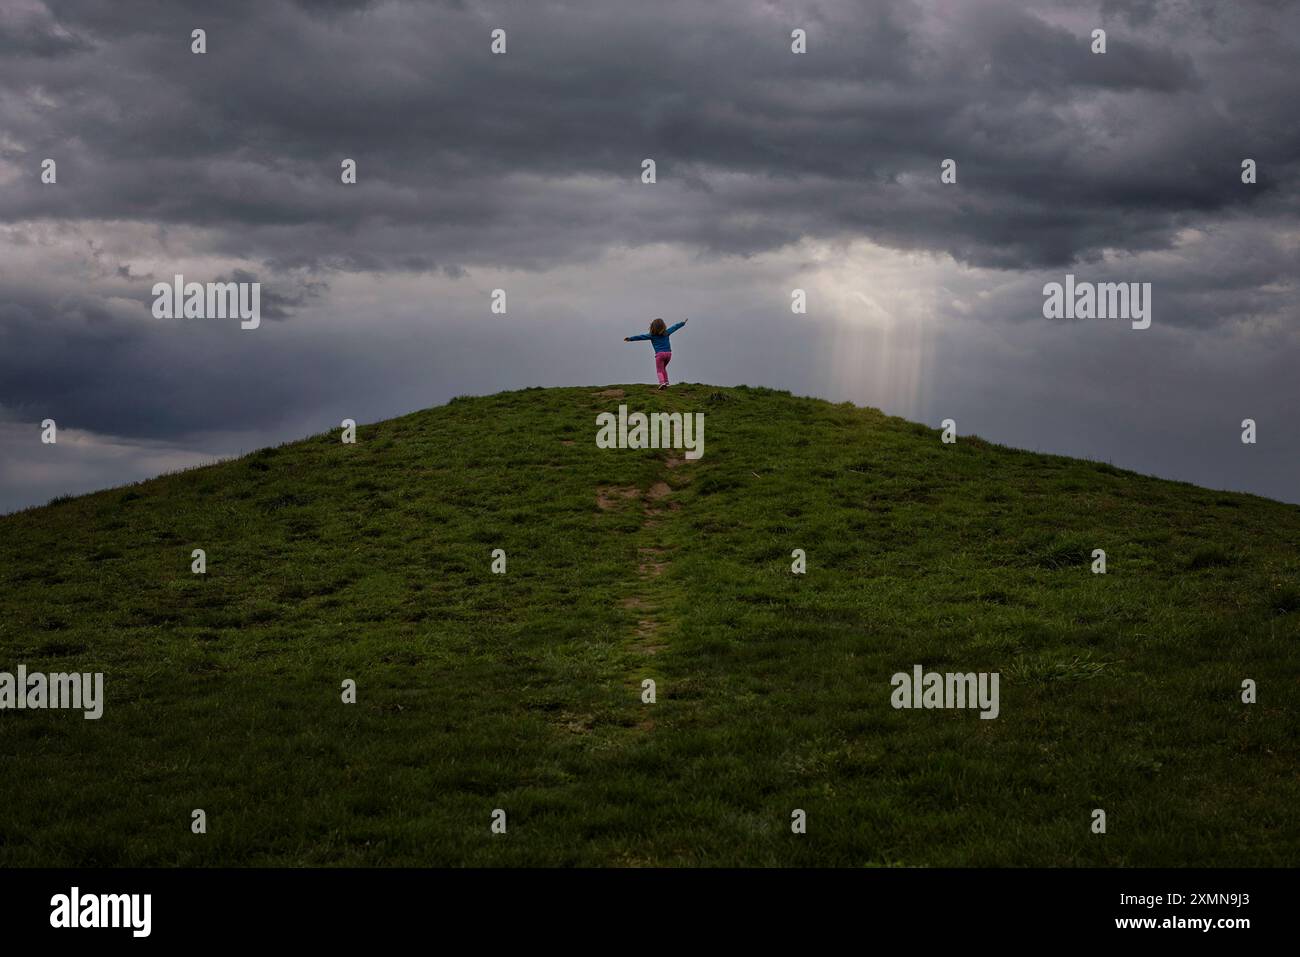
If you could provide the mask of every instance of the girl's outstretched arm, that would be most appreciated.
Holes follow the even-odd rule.
[[[647,334],[639,334],[629,337],[625,337],[624,341],[633,341],[646,340],[652,338]]]
[[[665,331],[665,335],[670,335],[685,326],[688,320],[684,319],[684,320],[671,326]]]

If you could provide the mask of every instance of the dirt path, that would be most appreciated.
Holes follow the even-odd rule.
[[[637,562],[636,575],[626,596],[620,602],[620,606],[636,613],[637,621],[627,647],[636,655],[653,656],[666,649],[662,608],[656,594],[655,580],[668,569],[670,549],[656,540],[655,530],[659,528],[666,513],[680,509],[680,504],[673,500],[674,488],[660,479],[645,490],[632,486],[604,486],[596,489],[596,503],[603,510],[617,509],[627,500],[637,500],[640,504],[643,517],[636,554]],[[674,469],[683,463],[680,458],[671,457],[664,462],[666,469]]]

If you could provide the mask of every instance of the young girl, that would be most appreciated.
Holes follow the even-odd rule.
[[[662,390],[669,386],[666,368],[672,356],[670,338],[673,333],[686,325],[688,319],[667,328],[662,318],[655,318],[649,328],[649,333],[626,337],[624,341],[650,340],[654,349],[656,370],[659,383],[658,389]]]

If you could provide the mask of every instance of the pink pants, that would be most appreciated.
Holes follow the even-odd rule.
[[[660,384],[668,384],[667,366],[670,361],[672,356],[671,352],[655,353],[656,373]]]

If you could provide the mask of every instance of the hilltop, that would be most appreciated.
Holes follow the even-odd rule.
[[[466,399],[358,428],[354,446],[335,430],[237,459],[0,517],[0,671],[104,672],[104,709],[97,721],[71,711],[0,711],[0,865],[1294,865],[1300,862],[1295,659],[1300,635],[1300,507],[1133,474],[1104,464],[1018,451],[966,436],[945,446],[937,430],[869,410],[757,388],[686,384],[658,394],[641,385],[529,390]],[[698,461],[664,449],[597,448],[597,416],[623,405],[646,412],[704,412],[707,441]],[[1000,711],[893,709],[890,677],[920,664],[928,671],[1000,673]],[[1107,834],[1091,834],[1093,808],[1106,810]],[[792,810],[807,812],[807,834],[791,834]],[[206,811],[207,834],[191,834],[192,810]],[[496,808],[507,812],[507,834],[489,831]],[[1257,682],[1258,703],[1242,704],[1243,680]],[[206,574],[191,573],[193,549],[206,551]],[[344,680],[356,681],[357,704],[340,701]],[[1106,551],[1106,574],[1092,573],[1094,548]],[[492,573],[494,549],[505,551],[506,573]],[[806,573],[791,573],[796,548],[806,555]],[[655,681],[656,703],[642,703],[645,680]]]

